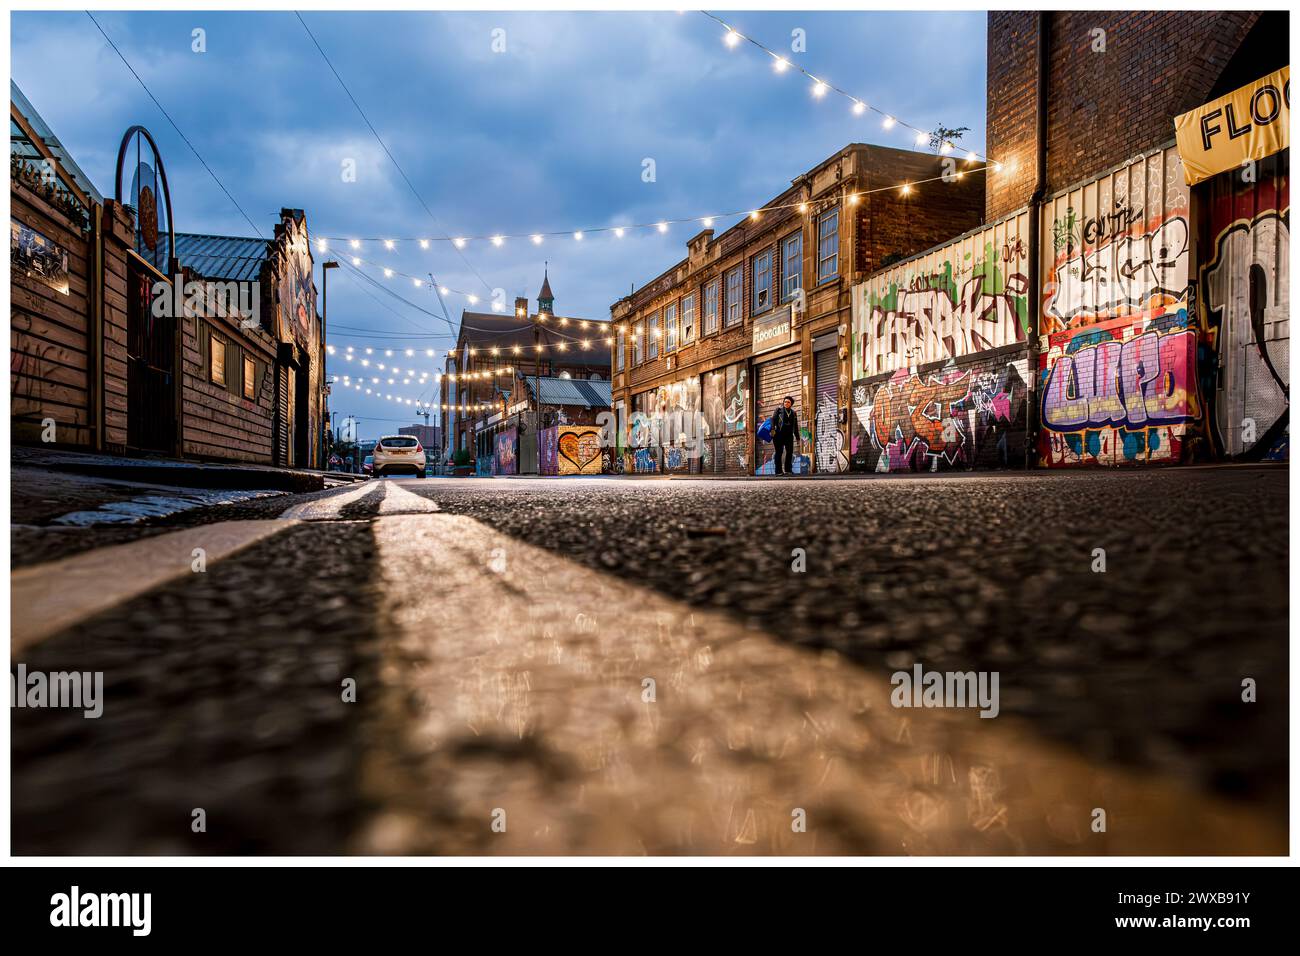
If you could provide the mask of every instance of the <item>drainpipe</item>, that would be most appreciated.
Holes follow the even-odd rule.
[[[1042,278],[1040,247],[1041,214],[1047,189],[1047,157],[1048,103],[1050,92],[1050,50],[1052,11],[1043,11],[1038,13],[1036,117],[1036,182],[1029,203],[1029,232],[1028,241],[1030,298],[1032,306],[1030,321],[1028,358],[1030,395],[1031,401],[1027,402],[1027,431],[1025,443],[1025,468],[1035,465],[1041,412],[1039,360],[1040,356],[1040,326]]]

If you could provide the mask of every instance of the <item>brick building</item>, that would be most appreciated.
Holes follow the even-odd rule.
[[[442,444],[441,428],[437,425],[419,424],[399,427],[398,434],[416,437],[425,449],[427,457],[431,461],[441,456]]]
[[[835,471],[848,469],[847,425],[850,287],[869,272],[980,223],[985,199],[980,176],[940,177],[964,165],[941,156],[853,143],[793,180],[790,187],[760,207],[763,211],[718,234],[708,228],[687,241],[687,257],[610,308],[616,334],[612,353],[613,405],[621,423],[617,453],[626,471],[746,474],[771,470],[771,446],[757,441],[753,430],[786,395],[793,396],[802,431],[796,443],[796,468]]]
[[[479,473],[491,474],[496,465],[498,436],[511,429],[510,468],[520,473],[536,473],[538,467],[536,422],[519,414],[529,408],[527,390],[517,393],[517,379],[531,380],[565,377],[576,380],[608,380],[608,321],[555,314],[555,298],[546,273],[538,295],[536,311],[531,311],[527,297],[516,297],[513,314],[463,311],[455,349],[448,357],[440,385],[439,414],[446,447],[443,460],[451,460],[458,451],[469,452]]]
[[[15,440],[123,454],[157,454],[180,458],[311,465],[318,456],[324,411],[320,377],[322,348],[305,219],[300,210],[283,210],[271,241],[175,233],[165,171],[151,137],[141,126],[128,131],[119,149],[115,199],[101,196],[16,85],[11,83],[11,428]]]
[[[988,151],[987,228],[945,241],[915,259],[871,275],[854,290],[854,393],[850,434],[854,467],[884,471],[1017,466],[1137,465],[1237,458],[1275,458],[1287,456],[1289,153],[1284,133],[1289,114],[1286,13],[1187,11],[994,12],[988,18]],[[1203,134],[1241,153],[1216,167],[1183,155]]]

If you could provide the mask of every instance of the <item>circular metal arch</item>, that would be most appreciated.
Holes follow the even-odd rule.
[[[147,129],[141,125],[133,125],[125,133],[121,141],[117,158],[115,186],[115,199],[119,204],[123,204],[123,180],[122,173],[127,147],[133,135],[142,135],[147,141],[152,149],[163,190],[163,194],[167,217],[169,250],[168,251],[169,260],[176,258],[176,249],[174,235],[174,225],[169,185],[160,152],[154,139]]]

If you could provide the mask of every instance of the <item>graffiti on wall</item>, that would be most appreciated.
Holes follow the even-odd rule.
[[[1100,247],[1067,247],[1050,278],[1053,284],[1047,296],[1046,311],[1058,328],[1135,312],[1163,311],[1185,299],[1190,258],[1190,238],[1187,218],[1173,215],[1144,232],[1108,238]],[[1075,212],[1069,208],[1067,218],[1072,221]],[[1120,221],[1129,222],[1127,214]]]
[[[602,461],[601,430],[595,426],[558,426],[557,448],[558,452],[558,475],[598,475],[602,473]]]
[[[1094,463],[1115,464],[1143,461],[1182,460],[1188,422],[1193,431],[1202,414],[1196,370],[1198,343],[1197,329],[1190,328],[1184,311],[1157,325],[1127,320],[1051,336],[1043,358],[1044,378],[1041,413],[1043,454],[1047,465]]]
[[[516,432],[515,428],[508,428],[497,434],[495,438],[495,474],[504,475],[514,475],[516,471]]]
[[[1027,340],[1030,302],[1027,274],[1028,213],[1023,213],[880,273],[855,288],[852,300],[854,338],[853,377],[857,379],[899,369],[947,360]]]
[[[1177,151],[1171,148],[1136,159],[1113,172],[1055,197],[1046,204],[1041,264],[1044,280],[1040,334],[1045,335],[1124,317],[1154,318],[1186,308],[1190,274],[1189,196]]]
[[[834,394],[824,393],[819,397],[816,415],[816,426],[815,457],[817,470],[822,473],[831,473],[847,471],[848,465],[845,436],[839,425],[839,410]]]
[[[1231,199],[1212,205],[1211,217],[1215,235],[1212,258],[1204,268],[1203,286],[1208,334],[1215,344],[1221,370],[1215,402],[1214,427],[1223,455],[1275,460],[1289,458],[1289,208],[1266,210],[1248,218],[1234,219]],[[1285,185],[1275,184],[1270,191],[1285,194]],[[1216,179],[1213,189],[1222,189]]]
[[[1183,461],[1193,454],[1202,433],[1205,409],[1198,375],[1198,356],[1202,346],[1196,319],[1191,274],[1190,200],[1177,152],[1172,147],[1136,159],[1113,172],[1057,196],[1047,204],[1044,218],[1039,407],[1041,426],[1038,440],[1040,461],[1047,466],[1110,465]]]
[[[936,471],[953,468],[1005,467],[1023,464],[1023,436],[1025,428],[1027,362],[1018,358],[997,366],[984,361],[963,369],[952,363],[936,371],[920,374],[902,368],[885,381],[855,385],[853,395],[854,430],[851,449],[855,466],[879,472],[910,471]]]

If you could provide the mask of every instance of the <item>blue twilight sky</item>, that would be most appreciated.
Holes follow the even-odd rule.
[[[746,209],[775,197],[797,175],[852,141],[912,147],[911,133],[882,129],[879,115],[854,116],[843,97],[812,98],[809,81],[792,71],[777,75],[768,56],[747,44],[726,48],[722,28],[699,12],[667,13],[304,13],[307,23],[439,221],[430,220],[362,121],[292,12],[99,13],[95,16],[266,237],[281,207],[303,207],[314,236],[420,237],[527,233],[642,222]],[[986,17],[983,12],[725,12],[722,17],[774,49],[789,51],[792,29],[806,31],[806,53],[786,52],[791,61],[920,128],[971,127],[962,146],[984,150]],[[83,12],[12,14],[12,76],[102,193],[112,194],[116,146],[127,125],[141,122],[155,135],[168,169],[177,231],[247,236],[253,233]],[[476,309],[486,310],[493,288],[535,300],[547,259],[559,314],[607,319],[611,303],[681,259],[697,225],[682,224],[669,230],[548,240],[469,243],[463,261],[447,243],[399,243],[394,252],[372,242],[355,254],[481,297]],[[452,340],[447,323],[405,306],[340,268],[330,278],[329,324],[439,337],[394,343],[445,350]],[[371,419],[370,436],[403,415],[390,401],[336,391],[331,408]],[[441,309],[429,289],[368,269],[397,292],[440,316]],[[378,340],[330,335],[335,347],[379,345]],[[191,51],[194,28],[206,30],[206,53]],[[453,321],[468,303],[454,294],[445,301]],[[644,159],[655,160],[655,182],[642,181]],[[355,160],[356,182],[341,176],[345,160]],[[504,30],[505,52],[493,52],[495,30]]]

